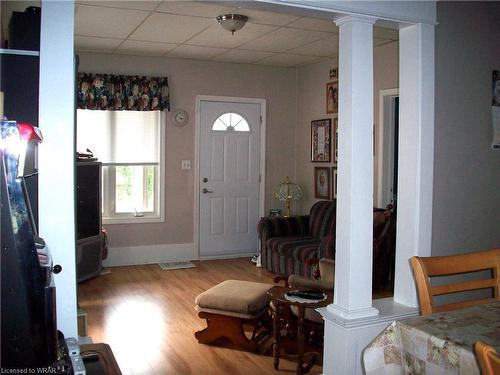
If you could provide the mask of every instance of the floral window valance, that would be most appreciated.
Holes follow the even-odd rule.
[[[169,90],[167,77],[151,77],[85,73],[78,73],[77,104],[78,109],[104,110],[131,110],[140,111],[163,110],[170,110],[169,99]]]

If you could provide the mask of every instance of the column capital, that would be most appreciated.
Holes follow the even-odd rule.
[[[348,15],[349,16],[344,16],[335,20],[334,21],[337,26],[340,26],[349,23],[355,23],[353,22],[362,23],[374,24],[377,20],[377,18],[369,16],[357,15],[356,16]]]

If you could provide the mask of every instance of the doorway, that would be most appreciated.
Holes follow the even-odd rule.
[[[263,211],[263,175],[265,143],[263,143],[265,110],[265,101],[260,99],[207,97],[198,97],[197,103],[198,146],[198,243],[200,259],[219,258],[229,258],[256,254],[258,247],[256,225]]]
[[[379,118],[378,141],[378,184],[377,207],[385,207],[389,204],[396,205],[397,201],[398,158],[399,114],[399,89],[391,89],[389,90],[381,90],[379,94]]]

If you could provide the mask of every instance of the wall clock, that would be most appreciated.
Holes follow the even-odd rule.
[[[176,126],[180,127],[185,126],[188,121],[189,117],[187,112],[185,110],[177,109],[179,110],[175,110],[172,115],[173,124]]]

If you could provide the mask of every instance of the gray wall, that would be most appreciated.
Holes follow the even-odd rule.
[[[436,27],[436,65],[435,150],[432,255],[442,255],[500,247],[500,151],[491,150],[492,135],[491,112],[491,82],[493,69],[500,70],[500,3],[490,2],[437,2],[439,23]]]

